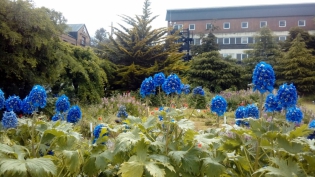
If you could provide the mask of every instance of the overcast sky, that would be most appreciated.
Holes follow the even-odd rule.
[[[110,31],[111,21],[115,27],[118,23],[122,23],[121,18],[117,15],[127,15],[133,17],[137,14],[142,14],[142,9],[144,0],[113,0],[109,1],[103,0],[33,0],[36,7],[44,6],[48,8],[53,9],[62,13],[68,21],[69,24],[85,24],[90,35],[92,38],[94,35],[96,30],[102,27],[109,31]],[[315,3],[315,0],[266,0],[262,1],[252,0],[151,0],[151,9],[152,15],[156,15],[160,16],[152,23],[153,28],[166,27],[167,23],[165,20],[166,14],[166,10],[170,9],[193,8],[221,7],[230,6],[262,5],[267,4],[281,4],[304,3]]]

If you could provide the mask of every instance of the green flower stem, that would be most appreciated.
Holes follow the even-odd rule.
[[[254,168],[254,172],[257,171],[258,167],[259,163],[258,165],[259,160],[260,156],[259,158],[260,150],[260,138],[257,139],[256,152],[255,159]]]
[[[246,158],[249,163],[248,163],[252,172],[254,172],[252,165],[251,165],[250,160],[247,153],[249,153],[246,147],[246,146],[244,146],[244,154],[245,154]],[[246,153],[247,152],[247,153]]]
[[[32,120],[31,133],[31,149],[33,158],[37,157],[36,156],[35,149],[34,145],[35,147],[35,127],[34,123],[35,119],[35,113]]]
[[[217,128],[219,128],[219,120],[220,122],[219,118],[219,114],[217,117]]]
[[[260,94],[260,99],[259,112],[259,117],[263,116],[262,115],[263,107],[263,102],[264,96],[263,98],[263,93]]]

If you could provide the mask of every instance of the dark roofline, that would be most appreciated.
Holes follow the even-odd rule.
[[[265,5],[238,6],[223,7],[203,8],[178,9],[171,9],[167,10],[166,17],[166,21],[191,20],[200,20],[215,19],[238,18],[251,18],[264,17],[287,16],[315,16],[315,3],[300,3],[298,4],[287,4]]]

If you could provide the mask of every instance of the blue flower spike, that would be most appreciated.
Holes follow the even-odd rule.
[[[165,77],[164,73],[160,72],[156,74],[155,74],[153,78],[154,83],[155,87],[161,86],[164,82],[165,81]]]
[[[35,111],[35,107],[31,104],[31,101],[30,101],[28,96],[26,96],[23,100],[21,105],[21,109],[24,114],[31,114]]]
[[[203,88],[200,86],[198,86],[194,88],[192,92],[194,96],[195,95],[199,95],[204,96],[205,94]]]
[[[67,122],[74,123],[75,123],[79,122],[80,118],[81,120],[82,114],[79,106],[75,105],[76,106],[72,106],[68,112],[67,118]]]
[[[152,94],[154,95],[156,90],[155,89],[155,85],[153,80],[151,76],[150,77],[145,79],[142,83],[140,89],[140,94],[144,99],[147,95],[148,96]]]
[[[294,107],[290,107],[288,110],[287,108],[286,119],[288,122],[292,122],[298,125],[300,125],[302,121],[303,117],[303,113],[302,113],[301,109],[295,106]]]
[[[126,107],[123,105],[121,105],[118,110],[118,112],[116,116],[119,118],[124,118],[125,120],[128,116],[128,112],[127,114]]]
[[[247,111],[246,113],[247,117],[251,117],[257,119],[259,119],[259,111],[258,107],[254,104],[250,104],[246,106],[246,111]]]
[[[47,100],[47,95],[45,90],[42,86],[38,85],[35,85],[32,89],[29,95],[29,97],[30,101],[35,108],[39,108],[37,107],[44,108],[46,106]]]
[[[181,86],[182,84],[180,78],[175,74],[171,74],[171,76],[170,74],[162,85],[162,90],[168,95],[172,93],[181,94],[182,90],[181,91]]]
[[[181,87],[182,92],[185,94],[189,94],[190,92],[190,85],[188,84],[182,84]]]
[[[255,90],[259,90],[259,92],[263,94],[264,93],[269,90],[270,94],[274,88],[275,78],[275,74],[273,69],[272,66],[264,62],[259,62],[255,67],[252,78],[252,82],[254,86],[253,88],[254,92]]]
[[[279,102],[277,98],[274,94],[270,93],[271,94],[267,95],[266,100],[264,106],[265,111],[268,112],[272,112],[276,111],[280,112],[282,109],[282,108],[279,104]]]
[[[59,112],[67,112],[65,111],[69,110],[70,106],[69,98],[65,95],[64,94],[58,98],[55,105],[56,107],[56,111]]]
[[[21,109],[22,102],[20,98],[18,97],[20,96],[14,96],[16,95],[12,96],[11,96],[6,100],[5,105],[7,111],[19,112]]]
[[[0,110],[4,108],[5,104],[5,97],[3,92],[0,88]]]
[[[15,113],[12,111],[6,111],[3,113],[3,117],[1,121],[2,125],[5,128],[3,129],[16,128],[18,124],[18,122],[17,117]]]
[[[293,84],[287,85],[286,83],[280,86],[276,97],[278,101],[280,106],[286,109],[290,107],[292,107],[296,105],[298,96],[297,95],[297,91],[294,85]]]
[[[221,116],[226,112],[227,108],[227,103],[224,97],[223,97],[219,95],[218,95],[214,97],[211,102],[211,111],[217,113],[218,116]]]

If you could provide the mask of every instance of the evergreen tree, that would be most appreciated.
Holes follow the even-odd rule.
[[[120,16],[124,22],[132,27],[129,28],[119,23],[120,28],[114,27],[116,39],[110,36],[111,44],[106,46],[111,61],[118,65],[119,70],[117,71],[120,78],[117,78],[115,84],[120,86],[124,89],[129,89],[134,90],[139,88],[143,79],[161,70],[169,64],[174,63],[180,65],[184,65],[182,61],[177,63],[174,61],[168,62],[168,56],[179,49],[175,47],[174,41],[170,42],[171,36],[166,36],[167,32],[167,28],[152,29],[151,23],[157,16],[151,17],[150,4],[149,0],[145,0],[142,15],[138,15],[134,18],[124,15]],[[169,58],[169,60],[182,60],[178,57],[172,57],[174,58]]]
[[[312,54],[312,50],[306,48],[306,44],[301,34],[298,34],[294,40],[292,41],[291,46],[285,56],[280,62],[281,63],[277,66],[280,73],[281,79],[277,80],[278,84],[287,83],[294,83],[298,91],[303,94],[314,93],[315,87],[315,58]]]
[[[279,46],[274,39],[274,35],[273,37],[272,32],[269,28],[265,27],[259,31],[258,35],[254,36],[255,43],[252,45],[253,49],[251,50],[247,50],[246,53],[248,54],[248,58],[244,59],[242,62],[245,67],[245,74],[242,76],[245,82],[251,83],[252,78],[252,74],[255,67],[259,62],[264,61],[269,64],[273,66],[277,65],[278,59],[279,59],[283,57],[283,55],[280,50]],[[276,74],[277,76],[277,72],[275,69]]]
[[[201,45],[193,45],[191,50],[192,50],[193,54],[200,54],[205,52],[218,51],[219,49],[219,45],[217,44],[215,35],[214,35],[211,30],[206,37],[202,38],[202,42]]]
[[[208,89],[213,92],[220,92],[221,90],[225,90],[233,87],[239,90],[242,86],[242,81],[241,79],[242,67],[234,62],[223,60],[220,56],[219,52],[215,51],[203,53],[195,57],[192,61],[191,66],[188,72],[188,79],[192,86],[202,86]]]

